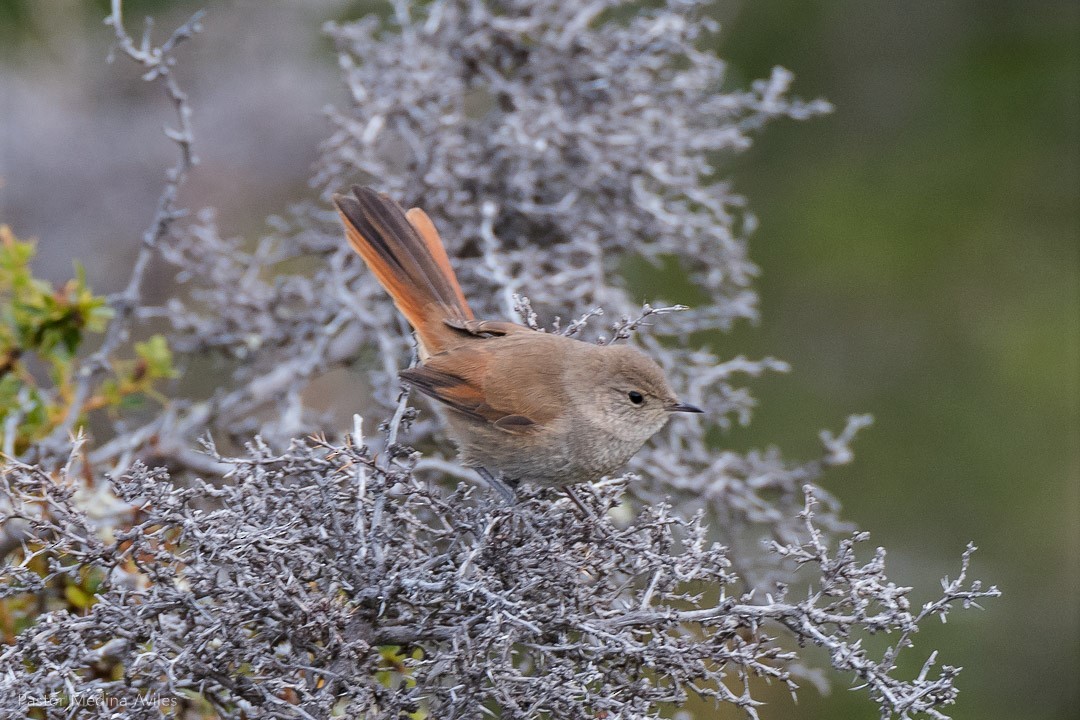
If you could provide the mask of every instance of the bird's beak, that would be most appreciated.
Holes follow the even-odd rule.
[[[665,406],[665,409],[670,412],[704,413],[703,410],[693,405],[685,403],[673,403]]]

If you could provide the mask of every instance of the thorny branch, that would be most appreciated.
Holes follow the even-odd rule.
[[[102,540],[80,507],[69,470],[57,479],[33,466],[13,462],[3,474],[0,496],[19,501],[17,516],[32,523],[39,549],[3,569],[6,594],[24,592],[92,565],[105,577],[87,617],[54,615],[0,654],[0,708],[11,711],[22,692],[63,691],[67,678],[107,656],[126,668],[124,680],[83,678],[82,689],[133,699],[143,686],[167,693],[193,687],[223,716],[326,717],[334,706],[353,716],[390,719],[422,707],[434,717],[472,717],[484,703],[503,708],[504,717],[533,717],[544,711],[577,718],[599,710],[650,719],[665,705],[698,695],[743,707],[749,717],[760,717],[752,678],[767,678],[798,690],[800,654],[791,640],[823,646],[837,668],[859,677],[886,717],[925,712],[935,717],[956,698],[954,667],[932,672],[934,652],[916,679],[895,678],[895,661],[922,620],[999,593],[967,579],[969,547],[959,576],[917,614],[910,611],[909,589],[888,581],[881,548],[866,562],[857,559],[867,533],[853,533],[833,544],[816,522],[814,488],[806,486],[799,544],[774,544],[772,552],[802,568],[788,580],[809,590],[800,602],[786,585],[765,594],[740,590],[729,549],[710,540],[701,514],[684,521],[669,504],[645,508],[623,523],[611,515],[624,498],[625,482],[600,484],[584,497],[594,517],[587,523],[552,490],[525,490],[518,506],[493,506],[471,486],[462,485],[448,495],[403,470],[377,463],[365,446],[358,418],[351,441],[343,447],[312,438],[280,454],[256,441],[241,458],[211,457],[230,467],[229,484],[176,486],[162,470],[138,465],[111,485],[119,500],[139,510],[139,522]],[[420,649],[397,668],[411,682],[383,684],[375,679],[386,643]],[[899,632],[896,641],[879,660],[860,648],[862,637],[878,632]],[[67,559],[42,579],[26,570],[38,553]]]

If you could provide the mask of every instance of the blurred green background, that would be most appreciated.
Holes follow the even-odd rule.
[[[878,421],[856,441],[857,461],[823,480],[845,503],[846,514],[888,549],[892,577],[928,597],[942,575],[954,575],[966,541],[976,541],[973,574],[1002,587],[1004,597],[920,632],[913,657],[939,647],[943,663],[964,666],[954,718],[1047,720],[1074,717],[1080,704],[1080,85],[1080,4],[1073,1],[917,0],[890,3],[849,0],[790,0],[764,3],[716,2],[715,15],[724,23],[718,50],[731,64],[730,86],[742,86],[778,63],[796,72],[796,94],[830,99],[837,112],[806,123],[783,122],[767,128],[752,150],[724,167],[761,221],[750,248],[760,267],[761,324],[741,327],[721,341],[724,354],[772,355],[791,361],[794,372],[753,382],[760,406],[751,427],[731,430],[724,441],[737,448],[776,444],[793,460],[815,455],[818,428],[840,429],[847,414],[871,411]],[[0,218],[21,235],[40,237],[43,275],[66,278],[72,256],[86,256],[94,286],[109,291],[152,206],[170,147],[156,138],[167,109],[122,68],[103,63],[110,36],[100,24],[105,2],[0,0],[0,178]],[[258,233],[265,215],[310,192],[303,185],[326,127],[319,115],[324,104],[342,102],[333,56],[317,31],[323,19],[355,16],[359,3],[213,1],[205,33],[189,48],[188,79],[203,162],[185,199],[191,205],[218,204],[228,232]],[[828,697],[807,689],[794,706],[784,692],[769,693],[764,718],[872,718],[877,713],[861,693],[848,692],[848,678],[835,678]],[[164,28],[201,3],[141,1],[128,14],[156,13]],[[56,198],[82,198],[77,218],[56,217]],[[86,181],[108,178],[111,195],[86,200]],[[129,138],[142,138],[138,158],[122,152]]]
[[[747,195],[762,224],[750,245],[760,267],[761,327],[744,328],[728,340],[733,351],[776,355],[793,362],[793,373],[754,386],[762,405],[751,428],[731,435],[738,444],[777,442],[790,454],[809,453],[816,441],[811,428],[839,426],[842,415],[871,411],[878,422],[855,443],[857,463],[827,476],[824,484],[843,499],[847,516],[873,532],[873,542],[889,548],[894,580],[931,591],[942,574],[955,575],[955,558],[969,539],[975,541],[974,575],[998,584],[1005,594],[980,613],[957,613],[945,627],[933,622],[916,640],[916,652],[939,646],[942,661],[964,667],[955,718],[1043,719],[1076,717],[1080,703],[1080,132],[1080,3],[1064,2],[814,0],[721,5],[726,30],[720,51],[742,78],[758,77],[776,63],[795,71],[800,95],[826,97],[837,107],[832,117],[769,128],[731,170],[738,189]],[[864,699],[838,685],[825,701],[805,693],[792,717],[872,717]]]

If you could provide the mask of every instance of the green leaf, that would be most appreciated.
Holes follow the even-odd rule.
[[[82,334],[79,328],[74,326],[67,326],[60,330],[62,341],[69,354],[74,355],[79,345],[82,338]]]
[[[154,335],[146,341],[134,344],[137,356],[146,362],[148,375],[153,378],[169,378],[176,377],[177,373],[173,367],[173,359],[171,351],[163,335]]]
[[[139,395],[126,395],[121,398],[117,404],[117,408],[124,410],[135,410],[145,405],[144,397]]]
[[[64,590],[65,597],[72,606],[81,609],[86,609],[92,606],[95,600],[93,596],[76,585],[67,585]]]

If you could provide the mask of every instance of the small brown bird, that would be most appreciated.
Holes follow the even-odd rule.
[[[348,241],[366,263],[415,331],[419,344],[420,365],[401,372],[402,379],[436,401],[459,449],[461,463],[473,468],[509,499],[514,493],[504,484],[525,481],[546,486],[562,486],[595,480],[624,464],[646,441],[666,424],[672,412],[703,412],[694,406],[679,402],[659,366],[642,352],[624,345],[597,345],[503,321],[476,320],[461,290],[440,237],[428,216],[418,207],[406,212],[386,195],[354,185],[351,195],[334,195],[334,202],[341,216]]]

